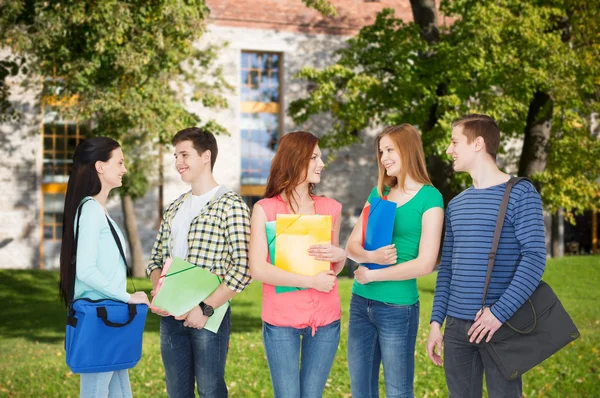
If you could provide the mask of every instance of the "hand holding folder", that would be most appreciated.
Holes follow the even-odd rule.
[[[385,246],[392,244],[393,231],[397,205],[393,202],[378,198],[374,198],[371,202],[363,211],[362,225],[363,235],[363,246],[365,250],[373,251]],[[390,265],[385,265],[370,263],[364,263],[363,265],[370,269],[378,269],[387,267]]]
[[[331,238],[332,220],[331,216],[315,215],[300,215],[278,214],[276,218],[276,256],[274,265],[287,271],[302,275],[313,276],[323,271],[329,271],[331,268],[330,263],[326,261],[319,261],[308,254],[308,248],[313,245],[324,244],[331,244]]]
[[[151,308],[157,308],[168,312],[174,316],[179,316],[185,314],[196,306],[202,301],[211,295],[221,283],[221,279],[216,275],[207,270],[196,266],[176,257],[172,259],[168,259],[164,266],[156,288],[156,292],[151,304]],[[208,320],[204,328],[215,333],[217,332],[229,306],[229,302],[227,302],[214,310],[214,313]]]

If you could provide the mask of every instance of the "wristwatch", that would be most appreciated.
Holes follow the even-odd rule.
[[[214,313],[214,308],[211,306],[203,302],[202,301],[199,305],[204,315],[208,317],[212,316]]]

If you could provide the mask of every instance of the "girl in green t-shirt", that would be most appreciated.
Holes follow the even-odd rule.
[[[383,363],[387,397],[413,397],[414,354],[419,318],[419,297],[415,278],[431,273],[437,261],[444,218],[442,194],[432,185],[426,170],[424,153],[419,132],[409,124],[386,127],[376,138],[376,147],[378,162],[378,186],[374,188],[369,196],[365,207],[376,197],[397,203],[391,244],[372,251],[364,250],[362,240],[362,216],[358,221],[348,241],[347,248],[348,256],[358,263],[372,263],[386,266],[379,269],[370,269],[362,265],[356,270],[350,309],[348,344],[348,356],[352,395],[358,397],[378,397],[378,382],[380,363]]]

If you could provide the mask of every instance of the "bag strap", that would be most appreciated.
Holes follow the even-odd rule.
[[[128,304],[128,320],[123,323],[113,322],[108,319],[108,314],[106,306],[101,306],[96,308],[97,315],[103,322],[106,326],[111,327],[116,327],[114,328],[123,327],[129,325],[135,318],[137,314],[137,309],[136,304]]]
[[[519,181],[524,180],[531,182],[528,178],[522,177],[511,177],[506,186],[499,210],[491,250],[488,255],[488,265],[482,301],[482,308],[485,307],[488,290],[492,272],[501,235],[507,209],[512,189]]]
[[[118,247],[121,256],[124,262],[126,270],[126,273],[130,280],[135,293],[137,290],[134,284],[131,273],[128,266],[127,267],[127,262],[121,242],[118,236],[116,231],[107,215],[105,215],[110,229],[114,239]],[[82,201],[78,207],[77,212],[77,219],[75,237],[75,253],[72,260],[72,263],[76,268],[77,247],[78,242],[79,226],[82,209],[83,205],[93,199],[87,199],[89,200]]]

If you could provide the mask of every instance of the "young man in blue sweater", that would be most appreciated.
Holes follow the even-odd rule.
[[[499,170],[496,164],[496,154],[500,140],[500,131],[496,122],[490,116],[473,114],[460,118],[453,123],[452,137],[447,153],[453,157],[453,170],[468,172],[473,180],[473,185],[450,201],[446,214],[446,228],[441,262],[437,279],[427,349],[429,358],[438,366],[442,365],[441,350],[444,345],[444,368],[450,397],[465,398],[482,396],[484,371],[489,397],[521,397],[523,380],[506,381],[483,346],[531,295],[538,286],[545,268],[546,252],[541,197],[530,182],[521,180],[512,190],[489,287],[485,310],[480,310],[486,276],[488,259],[499,209],[509,175]],[[447,322],[442,336],[441,328],[445,318]]]

